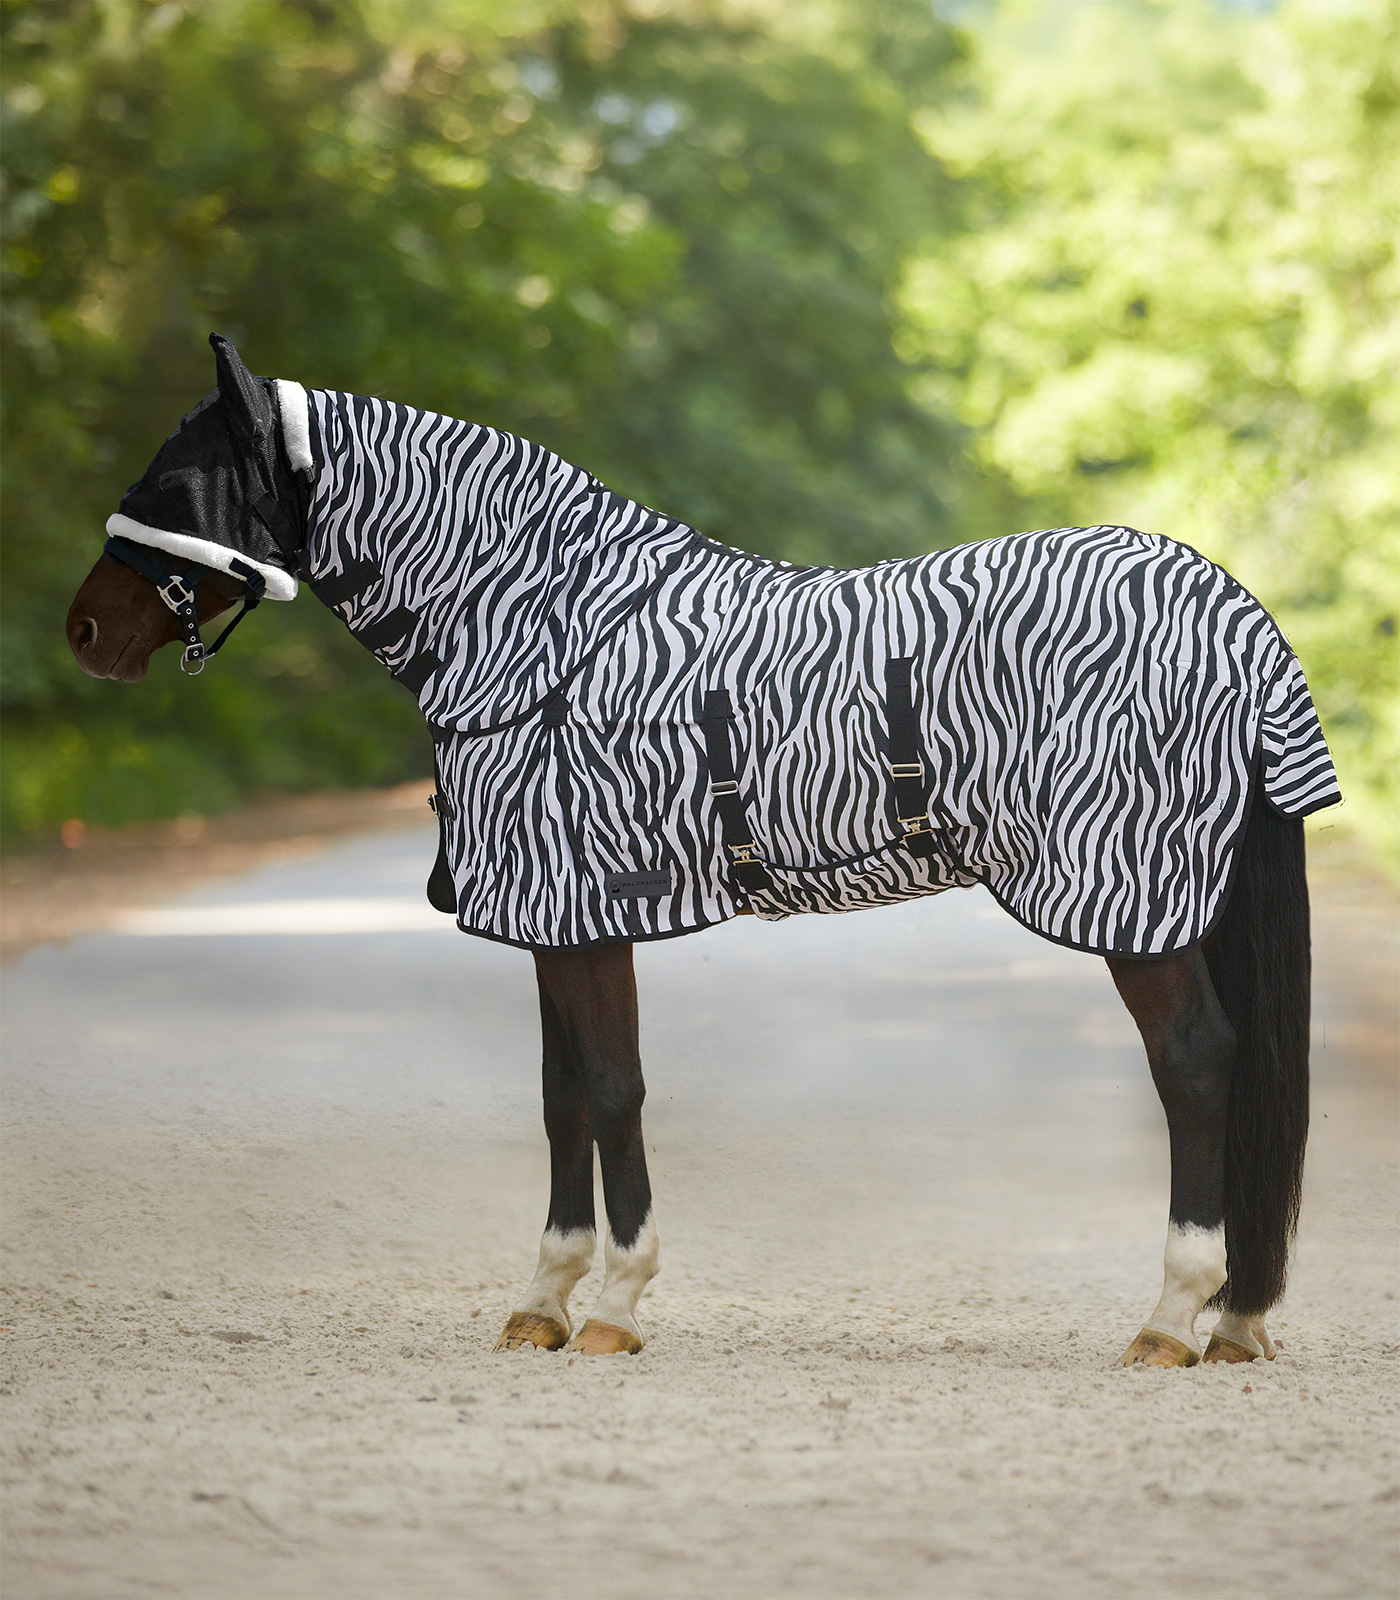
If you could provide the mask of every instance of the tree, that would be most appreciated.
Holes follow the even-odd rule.
[[[5,100],[4,494],[5,820],[13,838],[76,814],[98,822],[225,804],[244,789],[384,780],[425,768],[428,746],[412,703],[310,598],[253,617],[215,668],[188,684],[162,656],[140,691],[80,679],[60,636],[65,604],[98,549],[101,524],[177,418],[210,386],[206,333],[230,333],[256,371],[403,400],[527,433],[628,491],[739,545],[805,559],[865,560],[953,539],[944,504],[949,431],[908,398],[893,297],[912,241],[945,224],[947,184],[911,128],[955,57],[952,35],[920,0],[554,4],[554,0],[223,0],[216,6],[140,0],[14,0],[3,9]]]
[[[1270,13],[1228,14],[1202,3],[1005,7],[984,35],[959,101],[921,114],[928,147],[963,180],[971,226],[914,265],[904,292],[921,355],[939,375],[925,381],[926,403],[972,428],[974,461],[1046,523],[1124,521],[1174,535],[1224,563],[1274,611],[1306,666],[1356,824],[1398,859],[1400,729],[1395,632],[1400,610],[1400,69],[1395,8],[1375,0],[1338,7],[1296,1]]]

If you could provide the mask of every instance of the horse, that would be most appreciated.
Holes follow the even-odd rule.
[[[1063,529],[986,541],[854,571],[771,562],[719,545],[515,435],[412,408],[253,376],[228,341],[213,334],[218,387],[185,417],[107,523],[108,542],[71,602],[65,633],[78,665],[93,677],[140,682],[155,650],[180,641],[182,669],[199,672],[262,599],[290,600],[302,578],[419,701],[434,736],[439,847],[427,894],[465,930],[530,950],[537,974],[551,1187],[537,1269],[496,1344],[599,1355],[641,1351],[637,1305],[660,1260],[643,1139],[634,942],[688,932],[735,915],[846,911],[983,882],[1007,910],[1048,939],[1102,955],[1141,1036],[1169,1129],[1170,1183],[1163,1291],[1120,1363],[1164,1368],[1274,1358],[1265,1316],[1283,1293],[1298,1216],[1308,1123],[1309,921],[1302,817],[1339,796],[1298,661],[1270,617],[1230,576],[1186,546],[1125,528]],[[595,1257],[594,1148],[607,1212],[604,1286],[579,1327],[568,1300]],[[1219,1313],[1203,1354],[1194,1325],[1208,1305]],[[200,628],[240,607],[212,648]]]

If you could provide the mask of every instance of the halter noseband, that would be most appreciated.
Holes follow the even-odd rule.
[[[210,569],[198,563],[191,563],[183,572],[153,560],[145,548],[123,537],[114,535],[107,539],[103,549],[152,582],[163,602],[177,617],[186,643],[179,662],[181,670],[190,675],[199,675],[206,662],[220,650],[238,624],[260,603],[267,589],[264,575],[235,556],[230,558],[229,573],[243,583],[242,608],[224,629],[211,648],[202,642],[195,603],[195,591]]]

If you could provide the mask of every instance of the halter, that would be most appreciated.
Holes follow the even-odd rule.
[[[262,574],[235,556],[230,559],[229,573],[243,582],[242,608],[224,629],[211,648],[202,642],[195,603],[195,591],[210,569],[198,563],[192,563],[182,572],[152,560],[144,548],[123,537],[113,536],[107,539],[103,549],[152,582],[164,604],[177,616],[185,641],[179,668],[188,675],[199,675],[207,661],[219,651],[237,626],[261,601],[266,590],[266,579]]]

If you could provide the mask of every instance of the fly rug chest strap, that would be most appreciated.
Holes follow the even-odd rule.
[[[700,723],[705,743],[711,793],[720,819],[722,839],[731,875],[746,894],[772,889],[772,883],[753,835],[738,788],[731,739],[734,718],[730,696],[725,689],[706,691]]]
[[[418,631],[421,618],[417,611],[406,605],[396,606],[376,620],[351,623],[339,608],[352,601],[362,604],[369,590],[383,582],[384,574],[378,562],[362,557],[350,557],[341,572],[311,579],[310,586],[317,599],[337,614],[360,644],[380,659],[396,680],[416,696],[443,665],[442,660],[427,644],[412,652],[396,667],[385,660],[385,652],[411,646]]]

